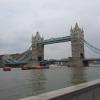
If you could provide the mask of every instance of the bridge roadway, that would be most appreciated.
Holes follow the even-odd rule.
[[[7,60],[6,64],[17,65],[23,64],[27,64],[29,62],[25,60],[26,61],[20,61],[12,62]],[[51,60],[48,62],[66,62],[66,63],[70,60],[68,59],[62,59],[60,60]],[[100,58],[85,58],[84,61],[100,61]],[[31,50],[30,52],[32,52]],[[29,54],[29,56],[30,56],[30,55]]]
[[[82,60],[84,61],[100,61],[100,58],[86,58],[84,59]],[[70,60],[68,59],[62,59],[60,60],[51,61],[53,60],[49,61],[51,62],[68,62]]]
[[[5,64],[16,65],[25,64],[29,63],[24,61],[22,62],[8,62]],[[48,62],[66,62],[66,63],[70,60],[67,59],[63,59],[65,60],[52,60]],[[93,58],[91,59],[84,59],[84,61],[100,61],[100,58]]]
[[[85,59],[83,60],[85,61],[100,61],[100,58],[87,58]]]

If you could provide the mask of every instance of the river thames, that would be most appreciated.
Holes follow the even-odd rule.
[[[38,69],[26,70],[22,70],[19,68],[12,68],[12,70],[10,71],[3,71],[1,67],[0,70],[0,100],[17,100],[21,98],[25,98],[26,97],[35,95],[50,91],[66,87],[70,86],[84,82],[86,82],[92,80],[99,79],[100,77],[100,67],[98,66],[93,67],[75,68],[67,67],[61,66],[63,67],[54,67],[47,69]]]

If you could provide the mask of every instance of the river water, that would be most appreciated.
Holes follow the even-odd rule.
[[[58,89],[70,86],[84,82],[86,82],[92,80],[99,79],[100,77],[100,67],[91,67],[77,68],[73,68],[64,66],[62,67],[54,67],[47,69],[40,69],[26,70],[22,70],[19,68],[13,68],[12,71],[4,72],[1,67],[0,72],[0,100],[18,100],[20,98],[24,98],[26,97],[35,95],[46,92]]]

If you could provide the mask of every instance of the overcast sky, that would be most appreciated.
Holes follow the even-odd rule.
[[[0,54],[15,53],[19,53],[25,51],[31,45],[31,41],[32,33],[34,36],[36,32],[39,31],[41,35],[45,39],[53,37],[68,36],[70,35],[70,30],[71,24],[73,27],[75,23],[78,22],[80,27],[84,27],[83,28],[85,32],[85,39],[92,44],[97,47],[100,48],[100,0],[0,0]],[[56,44],[45,46],[45,58],[65,58],[71,56],[71,50],[70,43],[59,43],[61,44]],[[91,51],[85,48],[86,56],[87,57],[100,57],[100,55],[92,53]]]

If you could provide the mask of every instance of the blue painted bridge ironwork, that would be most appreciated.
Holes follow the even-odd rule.
[[[20,59],[21,60],[15,60],[10,58],[9,60],[6,56],[5,58],[7,58],[5,60],[7,65],[8,64],[13,64],[11,65],[16,64],[24,64],[28,63],[28,62],[32,57],[32,53],[31,49],[32,45],[30,47],[24,54]],[[40,44],[46,45],[51,44],[58,43],[71,41],[71,36],[65,36],[65,37],[51,38],[52,39],[42,40],[44,41],[37,44]],[[100,61],[100,58],[96,58],[86,59],[85,57],[84,61]],[[84,40],[85,41],[81,40],[82,43],[86,44],[86,42],[89,46],[93,47],[95,46],[91,46],[88,42]],[[97,50],[99,50],[98,48]],[[95,49],[96,51],[96,48]],[[68,63],[68,60],[67,61]],[[60,61],[59,60],[59,62],[60,62]]]

